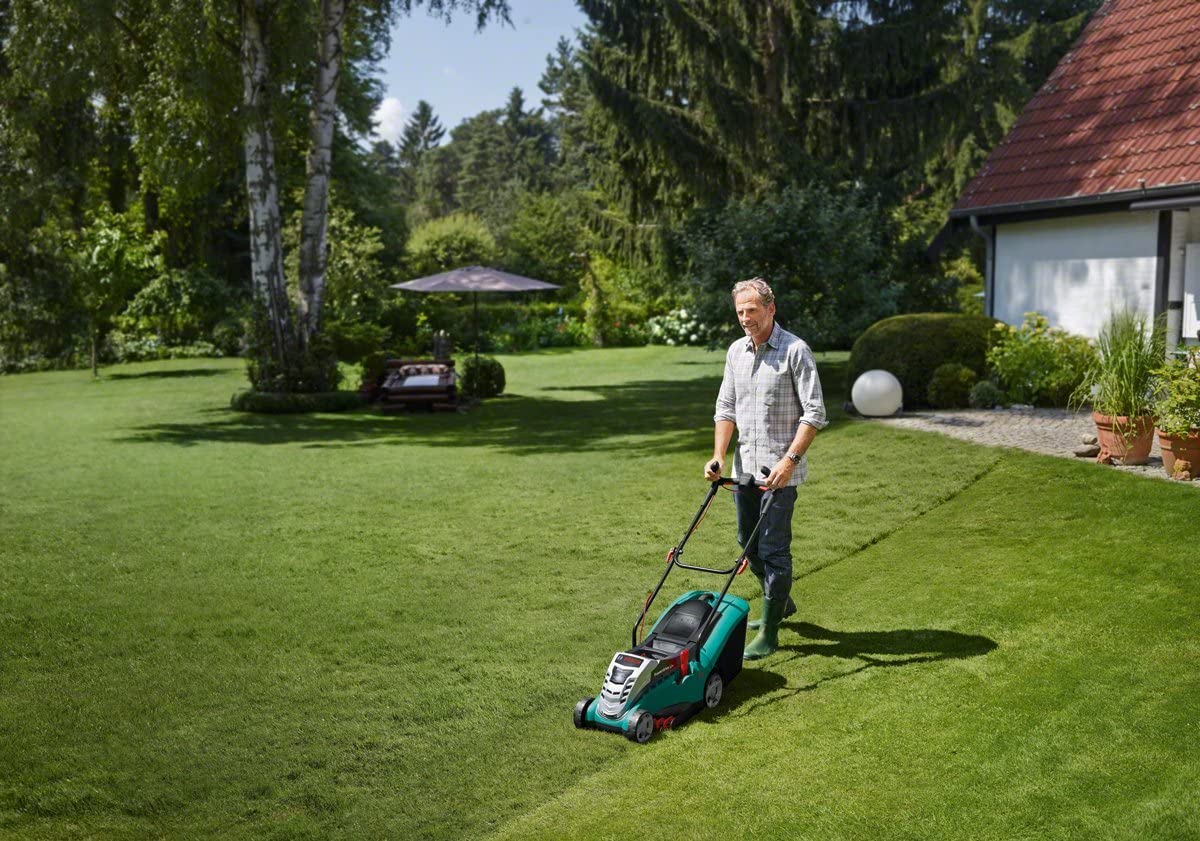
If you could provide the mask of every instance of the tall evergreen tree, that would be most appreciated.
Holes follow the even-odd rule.
[[[420,100],[415,110],[406,123],[396,152],[398,167],[398,187],[401,198],[405,204],[411,205],[417,200],[419,173],[428,152],[437,148],[445,134],[445,130],[436,116],[431,105],[426,100]],[[424,198],[429,199],[428,192]]]
[[[943,200],[953,191],[978,155],[999,139],[1008,123],[1060,58],[1098,0],[1062,0],[1046,5],[1017,0],[870,2],[790,2],[771,0],[750,4],[729,0],[579,0],[593,26],[582,42],[584,72],[604,118],[593,133],[619,160],[627,206],[644,209],[669,207],[671,183],[685,184],[684,204],[716,201],[806,179],[817,166],[847,178],[890,181],[902,193],[934,180]]]
[[[418,166],[424,153],[437,146],[445,135],[445,131],[440,121],[427,101],[420,99],[415,110],[406,123],[401,136],[398,152],[398,157],[401,165],[413,171]]]

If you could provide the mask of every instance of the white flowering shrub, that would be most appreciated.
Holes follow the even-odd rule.
[[[722,331],[720,326],[706,324],[700,320],[697,314],[685,308],[678,308],[663,315],[650,318],[647,323],[650,344],[683,345],[708,345],[720,339]]]

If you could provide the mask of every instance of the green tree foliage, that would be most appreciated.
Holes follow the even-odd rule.
[[[1078,32],[1097,0],[1060,0],[1051,4],[1010,1],[872,3],[852,2],[796,3],[773,0],[750,4],[721,0],[696,4],[669,0],[580,0],[593,28],[584,42],[583,66],[599,106],[622,129],[619,150],[627,153],[623,168],[629,188],[660,202],[665,179],[685,184],[691,197],[707,202],[806,179],[814,161],[832,167],[839,176],[887,180],[900,191],[936,187],[943,202],[975,170],[981,155],[996,142]]]
[[[229,291],[225,284],[198,265],[182,269],[167,269],[160,272],[137,291],[115,321],[124,332],[139,336],[155,336],[168,345],[179,345],[200,340],[210,335],[214,327],[226,316],[228,309]]]
[[[895,278],[903,286],[900,303],[905,309],[954,306],[954,287],[944,267],[930,264],[924,250],[943,223],[949,205],[1070,44],[1099,0],[926,2],[884,3],[709,0],[698,4],[672,0],[580,0],[592,26],[581,38],[578,60],[591,99],[574,106],[575,124],[601,164],[589,172],[602,197],[604,230],[633,255],[662,246],[655,233],[684,221],[693,210],[808,182],[812,177],[862,184],[880,195]],[[554,55],[545,80],[556,91],[570,84],[568,53]]]
[[[582,270],[582,251],[585,247],[587,236],[583,219],[569,197],[548,193],[525,193],[519,198],[515,214],[506,229],[502,243],[504,267],[519,274],[557,284],[569,290],[577,290]]]
[[[894,312],[899,290],[889,276],[875,203],[861,191],[837,191],[815,184],[806,188],[787,188],[775,195],[736,202],[721,210],[697,215],[682,233],[680,247],[690,285],[693,309],[703,323],[728,324],[731,336],[736,330],[729,295],[735,281],[761,275],[771,284],[777,298],[777,320],[818,348],[847,347],[867,326]]]
[[[306,177],[307,126],[313,99],[320,5],[301,0],[227,2],[168,0],[0,0],[0,199],[7,212],[0,220],[0,298],[14,305],[0,316],[4,368],[18,364],[16,355],[36,360],[69,358],[79,333],[80,300],[56,293],[53,284],[70,274],[49,266],[58,250],[44,245],[81,230],[90,214],[139,207],[147,230],[165,234],[161,255],[171,269],[206,271],[222,279],[230,291],[230,308],[239,307],[250,289],[246,241],[246,180],[242,145],[245,113],[240,67],[242,12],[252,6],[269,22],[270,122],[274,127],[277,175],[286,204]],[[371,0],[350,4],[344,24],[333,156],[333,182],[362,221],[379,229],[391,259],[400,258],[407,229],[389,183],[360,146],[381,93],[374,74],[396,19],[419,9],[443,18],[466,11],[481,28],[489,19],[508,19],[505,0]]]
[[[87,317],[91,348],[91,363],[93,375],[97,373],[99,346],[112,324],[113,319],[124,307],[133,293],[142,288],[163,271],[160,250],[162,235],[147,235],[135,214],[114,214],[103,206],[92,214],[74,242],[77,257],[74,275],[78,290],[78,298]]]
[[[408,273],[414,277],[425,276],[470,265],[487,265],[495,262],[497,254],[496,242],[488,228],[481,220],[469,214],[456,213],[427,223],[415,229],[409,242],[406,266]]]
[[[426,100],[421,100],[404,126],[397,155],[400,165],[410,169],[416,169],[425,153],[437,146],[445,135],[445,130],[430,104]]]

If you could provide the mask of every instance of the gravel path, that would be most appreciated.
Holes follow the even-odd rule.
[[[1074,413],[1064,409],[1035,408],[1027,407],[989,410],[947,410],[906,412],[893,417],[868,419],[873,423],[879,423],[899,428],[936,432],[982,445],[1012,447],[1043,454],[1074,459],[1073,450],[1081,445],[1083,436],[1097,434],[1089,412]],[[1156,435],[1148,465],[1140,466],[1114,465],[1114,469],[1168,481],[1162,463]],[[1200,481],[1194,481],[1187,484],[1200,488]]]

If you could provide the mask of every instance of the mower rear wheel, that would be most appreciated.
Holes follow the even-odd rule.
[[[719,671],[715,670],[710,674],[705,683],[704,694],[704,701],[706,708],[711,709],[718,706],[723,696],[724,684],[724,680]]]
[[[645,744],[653,736],[655,727],[653,714],[646,710],[641,710],[631,719],[629,728],[626,732],[627,738],[640,744]]]
[[[573,718],[574,726],[579,729],[586,728],[588,723],[586,717],[587,710],[595,697],[590,696],[582,699],[577,703],[574,709]]]

